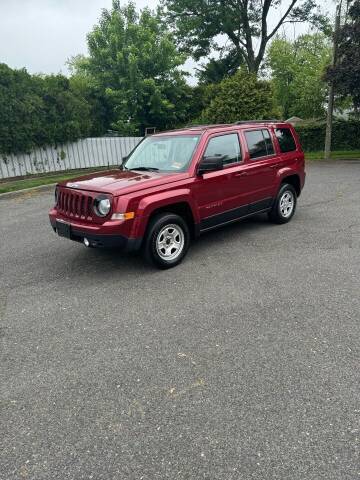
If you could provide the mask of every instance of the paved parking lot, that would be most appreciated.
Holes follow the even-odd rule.
[[[47,212],[53,197],[50,193],[33,193],[10,199],[0,199],[0,457],[0,480],[25,479],[168,480],[273,480],[353,480],[360,477],[359,439],[360,435],[359,354],[360,322],[360,161],[308,166],[308,179],[296,215],[290,225],[274,226],[263,216],[210,233],[195,243],[184,263],[174,270],[163,272],[146,267],[138,257],[124,257],[115,251],[90,250],[55,236],[48,223]]]

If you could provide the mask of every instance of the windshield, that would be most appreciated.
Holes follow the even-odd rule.
[[[175,136],[156,136],[147,138],[142,142],[138,146],[131,155],[125,164],[125,168],[129,170],[137,170],[135,169],[154,171],[179,172],[185,171],[188,167],[190,163],[199,139],[199,135],[179,135]]]

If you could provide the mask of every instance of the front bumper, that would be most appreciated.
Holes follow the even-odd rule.
[[[131,252],[139,250],[142,242],[142,238],[129,238],[123,235],[107,234],[102,234],[86,231],[75,225],[70,224],[69,234],[66,238],[77,242],[84,243],[84,239],[88,240],[91,247],[117,248],[127,252]],[[56,219],[50,216],[50,223],[55,233],[58,233]]]

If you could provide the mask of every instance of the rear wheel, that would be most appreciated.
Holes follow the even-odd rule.
[[[171,213],[164,213],[156,216],[150,221],[143,248],[143,256],[148,262],[162,269],[166,269],[174,267],[182,261],[186,254],[190,244],[190,234],[188,226],[182,217]]]
[[[269,214],[270,220],[274,222],[279,224],[283,224],[289,222],[295,213],[297,201],[297,196],[296,192],[294,188],[291,184],[283,184],[280,189],[272,209]]]

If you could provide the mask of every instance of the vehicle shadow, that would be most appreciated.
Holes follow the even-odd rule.
[[[238,221],[210,230],[199,237],[195,243],[197,245],[201,248],[206,248],[207,245],[211,245],[215,242],[226,242],[235,238],[238,238],[238,235],[242,233],[249,233],[256,230],[266,228],[272,228],[275,226],[268,219],[267,214],[260,214],[240,221]]]
[[[115,248],[99,249],[84,249],[80,252],[78,250],[72,259],[77,268],[89,272],[95,270],[97,275],[102,274],[108,274],[112,269],[128,275],[137,274],[147,274],[151,275],[160,271],[150,265],[146,264],[142,258],[141,253],[135,253],[127,254]],[[230,244],[234,241],[238,241],[241,234],[247,234],[256,230],[275,227],[268,220],[267,215],[260,215],[238,222],[236,222],[208,232],[197,239],[192,244],[188,255],[184,263],[190,260],[196,260],[197,255],[205,255],[212,253],[215,245],[217,250],[225,244]]]

